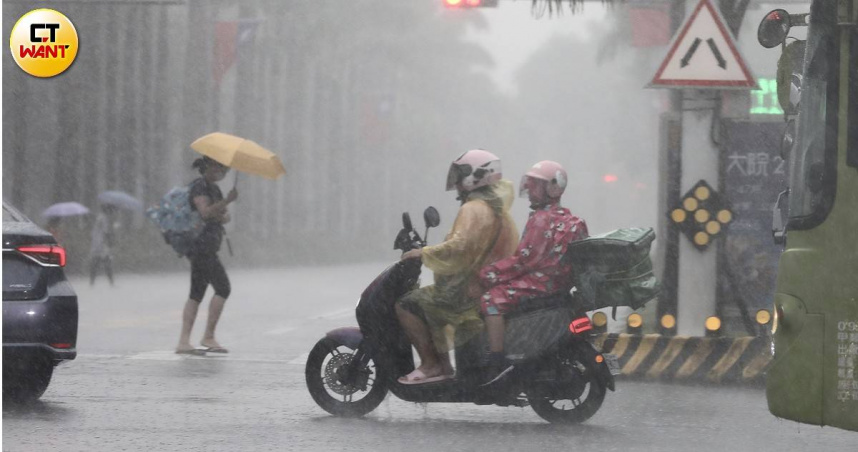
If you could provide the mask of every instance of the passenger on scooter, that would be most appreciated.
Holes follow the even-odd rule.
[[[502,179],[501,162],[497,156],[484,150],[469,150],[451,164],[447,180],[447,191],[456,189],[461,205],[451,231],[443,243],[409,251],[401,259],[422,258],[423,264],[434,272],[435,284],[408,292],[396,305],[396,312],[402,326],[421,358],[421,366],[398,380],[404,384],[417,384],[441,381],[450,378],[453,373],[448,351],[450,347],[444,329],[448,324],[457,330],[457,339],[465,340],[482,331],[483,326],[476,306],[482,289],[477,279],[477,273],[485,264],[512,255],[518,243],[518,233],[509,211],[514,195],[513,183]]]
[[[569,243],[587,237],[588,233],[585,222],[560,205],[560,199],[567,185],[567,173],[560,164],[552,161],[542,161],[537,163],[523,176],[520,187],[520,197],[528,197],[532,211],[515,254],[482,268],[479,275],[481,284],[488,289],[480,298],[480,308],[486,324],[490,352],[488,357],[491,370],[486,385],[496,381],[512,369],[504,355],[504,342],[505,324],[503,315],[511,311],[524,299],[569,291],[573,284],[571,266],[560,262]]]

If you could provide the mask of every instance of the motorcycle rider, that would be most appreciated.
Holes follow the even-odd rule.
[[[480,284],[489,289],[480,298],[480,308],[485,321],[488,336],[490,373],[487,379],[487,385],[499,380],[512,369],[504,355],[504,342],[505,324],[503,315],[514,309],[523,299],[569,291],[573,284],[571,266],[561,262],[569,243],[587,237],[588,233],[585,222],[560,205],[560,199],[567,185],[567,173],[559,163],[551,161],[537,162],[523,177],[520,186],[520,197],[529,199],[532,210],[516,252],[511,256],[486,266],[479,271]]]
[[[440,381],[450,378],[453,372],[448,353],[449,345],[444,330],[448,324],[457,330],[457,338],[464,339],[480,332],[483,327],[476,304],[482,290],[477,279],[477,271],[485,264],[512,255],[518,243],[518,233],[509,212],[514,196],[514,189],[511,182],[502,179],[501,164],[499,157],[485,150],[469,150],[452,162],[448,173],[446,191],[456,189],[461,205],[451,231],[443,243],[409,251],[402,256],[402,260],[421,258],[424,265],[434,272],[435,284],[408,292],[396,305],[396,312],[402,326],[421,358],[421,366],[397,381],[404,384],[418,384]]]

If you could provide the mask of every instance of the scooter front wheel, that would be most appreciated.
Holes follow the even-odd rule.
[[[355,356],[355,350],[332,337],[326,337],[317,342],[308,357],[305,369],[305,376],[308,389],[313,399],[323,409],[334,416],[351,417],[360,417],[374,410],[384,399],[388,390],[385,376],[371,357],[365,366],[354,369],[350,365]]]

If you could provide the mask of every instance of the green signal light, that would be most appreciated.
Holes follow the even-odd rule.
[[[751,92],[751,102],[750,115],[783,115],[784,113],[778,102],[777,93],[777,81],[773,79],[760,78],[758,81],[760,88]]]

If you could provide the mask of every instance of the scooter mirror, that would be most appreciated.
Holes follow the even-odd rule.
[[[440,224],[440,217],[439,213],[436,208],[430,206],[425,209],[424,214],[424,221],[427,228],[435,227]]]
[[[410,216],[408,212],[403,212],[402,217],[403,228],[407,230],[413,230],[412,224],[410,218]]]
[[[758,40],[761,45],[766,48],[773,48],[783,43],[787,36],[791,27],[790,13],[782,9],[777,9],[768,13],[760,23],[758,29]]]

